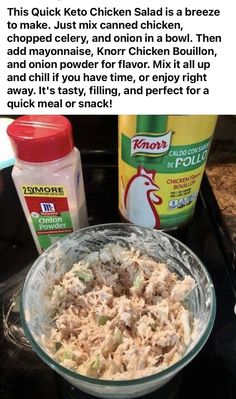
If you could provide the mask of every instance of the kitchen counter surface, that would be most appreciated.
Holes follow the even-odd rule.
[[[236,247],[236,118],[232,116],[223,116],[220,117],[217,125],[214,139],[211,148],[206,169],[207,175],[218,203],[220,209],[225,223],[235,245]]]
[[[190,248],[202,261],[210,273],[216,291],[217,303],[217,313],[213,330],[205,346],[195,358],[172,380],[161,389],[141,399],[199,399],[203,394],[207,397],[217,399],[236,399],[236,321],[234,312],[236,287],[235,266],[231,259],[231,247],[228,243],[227,237],[219,237],[219,230],[224,231],[220,225],[215,225],[214,210],[217,205],[209,187],[208,181],[204,177],[201,192],[198,198],[194,216],[190,223],[182,228],[171,233]],[[94,399],[71,386],[36,356],[25,339],[20,322],[19,307],[19,293],[26,274],[33,261],[37,258],[37,253],[11,179],[11,168],[2,170],[2,188],[0,192],[0,217],[1,221],[0,242],[1,265],[0,270],[0,399],[7,399]],[[97,160],[93,152],[91,161],[88,155],[83,157],[83,167],[90,225],[120,221],[117,209],[117,179],[117,167],[110,158],[110,153],[101,155],[97,154]]]
[[[236,296],[235,256],[223,226],[216,217],[218,208],[209,186],[208,181],[204,176],[201,192],[198,198],[194,216],[190,223],[178,230],[170,233],[187,245],[202,261],[210,273],[215,288],[217,300],[217,313],[213,330],[205,346],[200,352],[173,380],[158,391],[145,397],[145,399],[199,399],[203,394],[207,397],[217,399],[236,399],[236,320],[234,311]],[[94,399],[79,391],[66,382],[50,368],[31,350],[22,330],[19,312],[19,295],[25,275],[32,263],[38,256],[11,178],[11,167],[1,170],[0,179],[0,254],[1,258],[0,277],[0,399],[65,399]],[[81,150],[89,219],[91,225],[118,221],[117,200],[117,118],[101,118],[73,117],[76,146]],[[221,157],[215,161],[213,154],[227,154],[221,143],[218,152],[214,150],[216,145],[214,141],[208,167],[208,173],[213,183],[214,181],[210,171],[216,172],[219,165],[226,166],[229,154],[223,163]],[[226,184],[223,178],[218,188],[222,194],[222,183]],[[233,175],[229,172],[230,176],[226,180],[232,179]],[[228,189],[231,194],[232,181]],[[231,153],[232,142],[228,145]],[[88,143],[90,151],[86,151]],[[236,163],[230,160],[230,165]],[[225,176],[220,171],[220,177]]]

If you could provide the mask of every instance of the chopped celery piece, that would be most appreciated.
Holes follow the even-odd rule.
[[[76,277],[77,277],[81,280],[86,283],[86,282],[90,282],[93,278],[93,274],[92,276],[91,272],[79,271],[77,271],[74,273]]]
[[[73,355],[71,352],[65,351],[63,355],[63,359],[65,360],[68,359],[72,359]]]
[[[119,328],[116,328],[114,335],[117,343],[120,344],[123,342],[123,337],[122,333]]]
[[[59,342],[56,342],[55,345],[55,350],[58,351],[62,346],[63,345]]]
[[[94,370],[98,370],[100,366],[100,361],[98,353],[95,358],[92,362],[91,364],[91,368],[96,369]]]
[[[143,281],[141,276],[139,274],[135,279],[133,285],[134,288],[139,289],[142,287],[142,283]]]
[[[107,321],[108,321],[108,317],[104,315],[102,315],[98,317],[98,324],[99,326],[103,326],[106,325]]]
[[[58,297],[59,299],[63,299],[65,295],[65,290],[61,287],[62,288],[58,289]]]

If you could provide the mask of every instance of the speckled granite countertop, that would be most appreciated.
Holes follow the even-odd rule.
[[[233,240],[236,246],[236,118],[232,116],[220,116],[218,121],[207,164],[206,170],[209,180],[222,213],[226,225]]]

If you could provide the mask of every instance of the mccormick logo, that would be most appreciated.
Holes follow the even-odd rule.
[[[54,203],[40,203],[41,211],[43,213],[55,213],[56,211]]]
[[[133,156],[140,155],[144,155],[154,157],[165,155],[169,150],[171,140],[172,132],[171,130],[161,135],[157,135],[145,133],[141,134],[138,134],[132,137],[131,142],[131,155]]]

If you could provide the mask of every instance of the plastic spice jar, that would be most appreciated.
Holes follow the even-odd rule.
[[[13,180],[26,217],[29,226],[39,253],[43,251],[53,243],[67,234],[87,226],[87,213],[81,162],[79,150],[73,146],[72,128],[68,119],[62,116],[46,115],[21,116],[8,126],[7,132],[9,136],[15,153],[16,161],[12,173]]]

